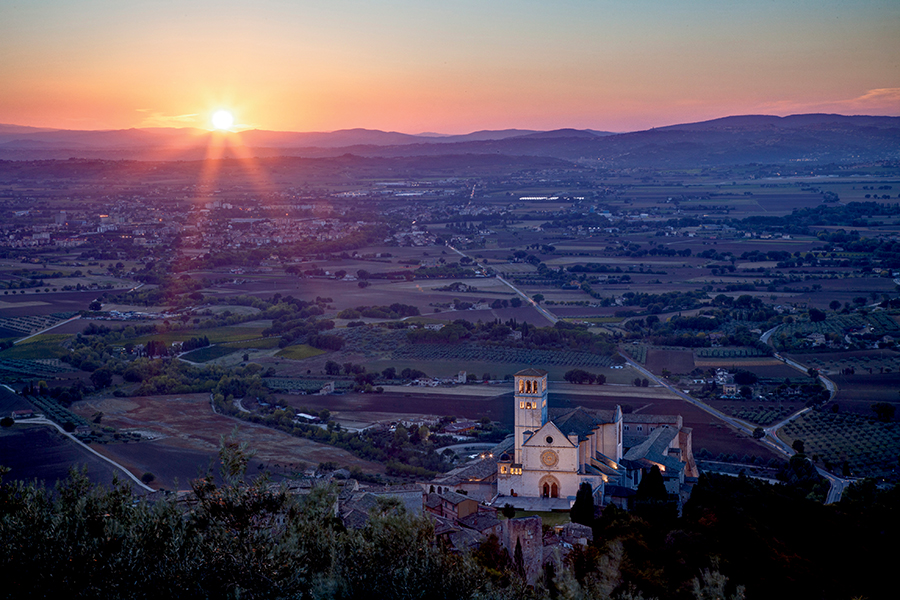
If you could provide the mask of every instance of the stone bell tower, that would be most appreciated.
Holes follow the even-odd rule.
[[[522,464],[522,445],[527,438],[542,427],[548,420],[548,372],[540,369],[529,368],[514,374],[515,389],[514,394],[515,451],[514,462],[518,464]]]

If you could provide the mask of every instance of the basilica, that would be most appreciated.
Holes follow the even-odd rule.
[[[681,415],[624,414],[620,406],[610,410],[590,410],[582,408],[555,410],[548,406],[548,374],[545,370],[530,368],[514,374],[514,433],[481,459],[450,472],[433,482],[443,489],[462,491],[471,497],[496,504],[525,504],[525,499],[543,499],[549,508],[568,508],[583,482],[590,485],[597,503],[603,505],[612,503],[627,508],[643,475],[655,466],[661,470],[668,491],[674,495],[683,494],[686,484],[698,476],[692,453],[691,429],[683,426]]]

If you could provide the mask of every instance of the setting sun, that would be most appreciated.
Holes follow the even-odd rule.
[[[224,110],[219,110],[212,115],[212,123],[215,129],[226,130],[232,126],[235,121],[231,112]]]

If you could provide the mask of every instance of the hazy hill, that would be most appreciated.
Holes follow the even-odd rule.
[[[796,162],[831,163],[900,160],[900,117],[856,116],[811,114],[782,117],[762,115],[733,116],[702,122],[675,125],[621,134],[573,129],[537,132],[524,130],[479,131],[464,135],[417,135],[362,129],[302,133],[251,130],[232,135],[196,129],[155,128],[100,131],[42,130],[0,124],[0,159],[21,160],[55,158],[112,158],[146,160],[202,159],[206,156],[338,156],[348,153],[367,157],[434,156],[449,154],[498,154],[512,156],[536,156],[589,161],[611,167],[660,167],[681,168],[753,163],[779,163]],[[208,152],[210,146],[218,147],[219,152]]]

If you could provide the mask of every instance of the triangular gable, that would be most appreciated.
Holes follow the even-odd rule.
[[[554,423],[548,421],[537,431],[523,443],[523,446],[543,446],[569,448],[577,447],[577,444],[573,444],[568,438]],[[547,444],[546,439],[549,436],[553,438],[552,444]]]

